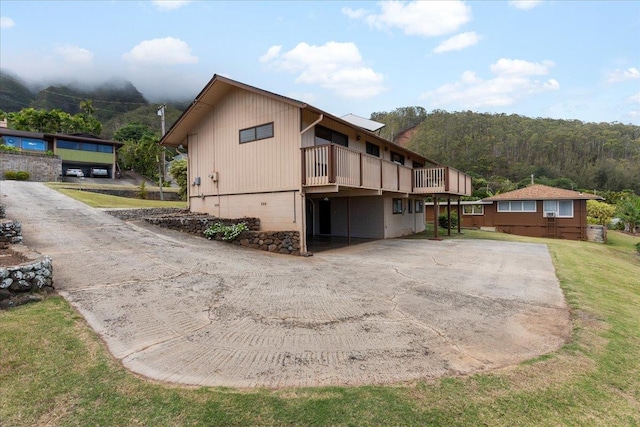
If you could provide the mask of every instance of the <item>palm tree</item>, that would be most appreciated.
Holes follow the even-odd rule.
[[[632,196],[621,201],[618,206],[618,215],[625,224],[625,231],[630,232],[635,234],[640,226],[640,196]]]

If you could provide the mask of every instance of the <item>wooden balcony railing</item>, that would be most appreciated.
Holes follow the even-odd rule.
[[[356,188],[370,189],[408,193],[447,193],[465,195],[471,195],[471,178],[465,174],[452,168],[444,167],[414,169],[370,155],[333,144],[302,148],[303,186],[339,185]]]

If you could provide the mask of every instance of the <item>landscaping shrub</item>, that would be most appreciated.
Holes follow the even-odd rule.
[[[148,192],[146,188],[146,182],[144,181],[142,181],[138,187],[138,190],[136,194],[136,197],[140,199],[147,199],[148,195]]]
[[[18,171],[16,174],[16,179],[19,180],[24,181],[28,180],[30,176],[29,172],[25,171]]]
[[[232,241],[236,239],[241,233],[248,230],[248,228],[244,222],[236,224],[229,225],[225,225],[219,222],[211,225],[203,232],[205,236],[209,239],[216,238],[220,235],[223,241]]]
[[[19,148],[3,144],[0,144],[0,151],[11,152],[21,152],[21,150]]]
[[[17,178],[17,172],[15,171],[7,170],[9,171],[5,171],[5,178],[8,180],[16,180]]]
[[[438,219],[438,223],[441,228],[448,228],[448,218],[446,214],[442,214],[444,215],[440,215]],[[453,213],[451,215],[451,228],[457,228],[458,224],[458,219],[457,214]]]

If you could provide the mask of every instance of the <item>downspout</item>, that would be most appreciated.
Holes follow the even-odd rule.
[[[321,113],[318,119],[309,125],[299,133],[302,135],[303,134],[316,125],[322,121],[324,117],[323,113]]]

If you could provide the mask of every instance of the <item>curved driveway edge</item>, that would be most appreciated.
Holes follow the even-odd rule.
[[[141,221],[124,222],[37,183],[2,181],[0,188],[8,216],[22,222],[25,244],[54,259],[56,289],[81,313],[106,342],[111,352],[130,370],[154,379],[192,385],[243,387],[271,387],[376,384],[490,370],[550,352],[562,345],[570,333],[569,315],[546,245],[476,240],[393,240],[377,241],[318,254],[310,258],[284,256],[250,250],[147,225]]]

